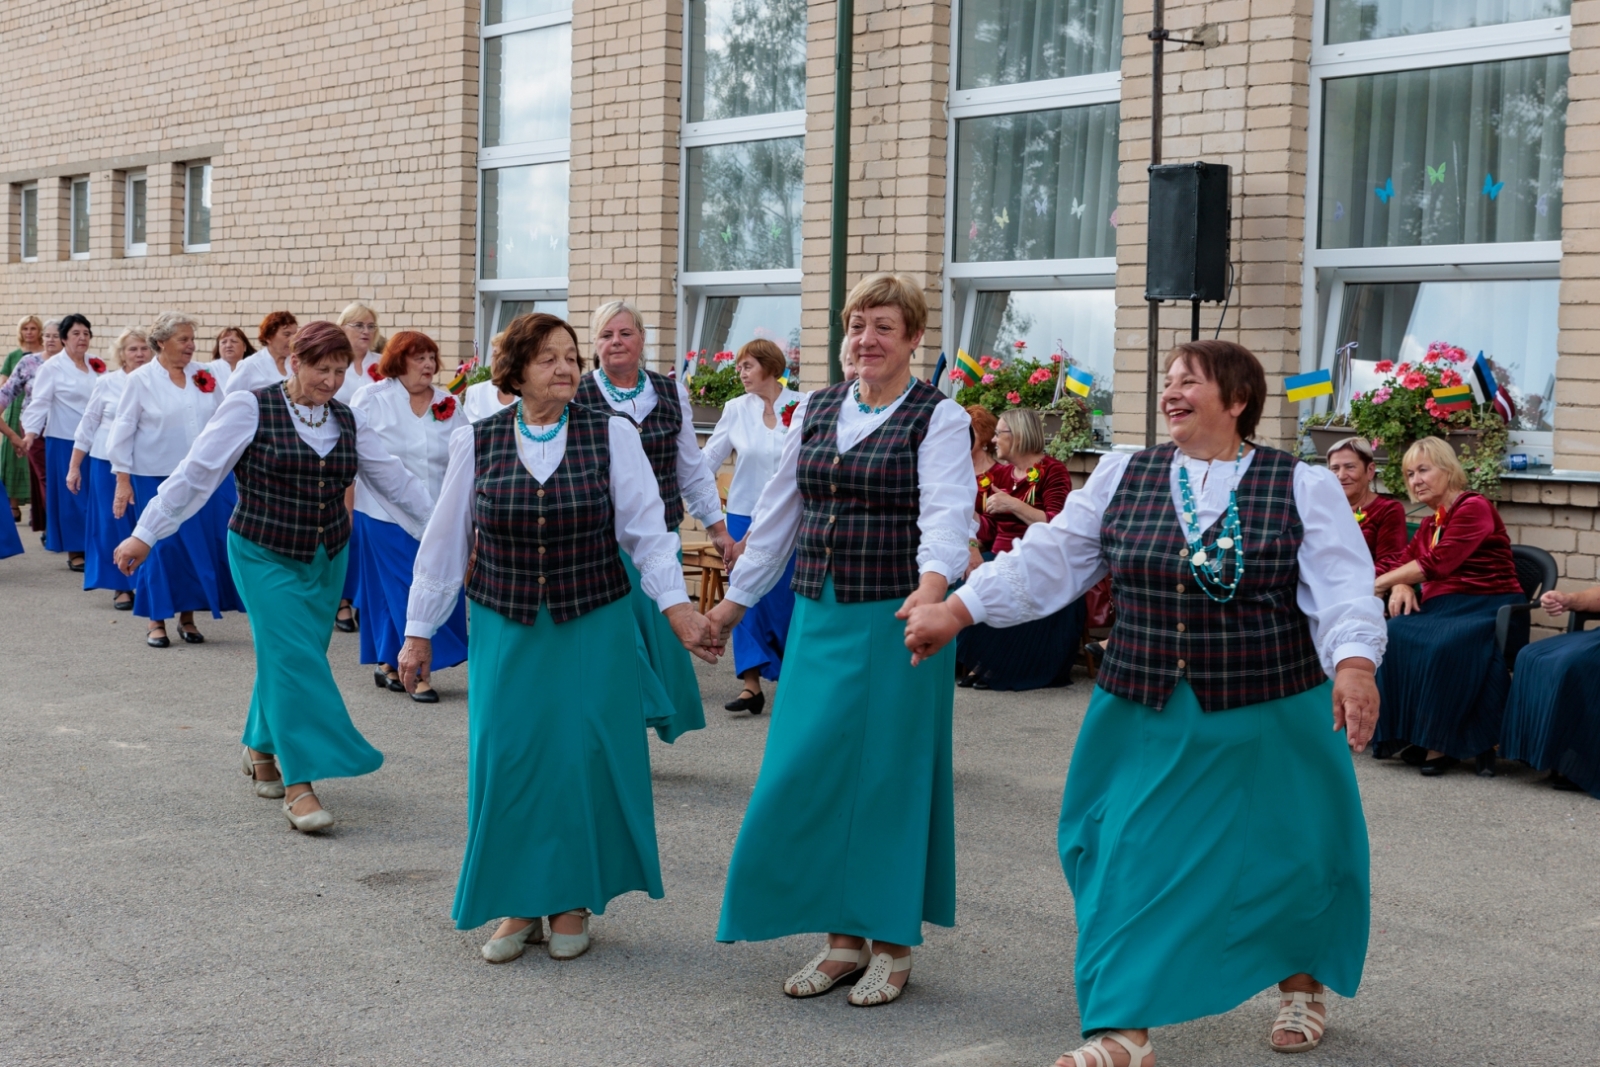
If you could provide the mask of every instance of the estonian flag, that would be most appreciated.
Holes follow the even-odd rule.
[[[946,354],[941,352],[938,359],[932,376],[929,381],[929,384],[937,388],[946,366]]]
[[[1494,376],[1491,364],[1480,350],[1476,358],[1474,368],[1484,399],[1503,419],[1509,427],[1516,419],[1516,409],[1508,391],[1499,386]]]
[[[1291,402],[1298,402],[1333,393],[1331,370],[1324,369],[1289,377],[1285,381],[1287,399]]]
[[[1093,380],[1092,374],[1076,366],[1068,366],[1064,381],[1065,388],[1071,392],[1081,397],[1089,397]]]
[[[963,372],[969,376],[974,384],[978,383],[984,374],[980,363],[963,350],[958,349],[956,360],[957,365]]]

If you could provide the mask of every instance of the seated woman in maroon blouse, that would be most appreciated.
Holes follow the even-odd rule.
[[[1370,443],[1363,437],[1348,437],[1337,442],[1327,452],[1327,467],[1340,483],[1374,560],[1375,575],[1383,575],[1405,562],[1407,548],[1405,507],[1399,501],[1376,493],[1372,486],[1376,475],[1376,459]]]
[[[1012,548],[1032,524],[1047,523],[1061,511],[1071,490],[1071,477],[1064,464],[1045,453],[1045,432],[1037,411],[1021,408],[1002,411],[993,437],[998,461],[981,477],[978,504],[979,527],[974,548],[986,561]],[[1003,631],[981,624],[968,628],[959,636],[957,660],[968,670],[960,686],[1002,690],[1023,690],[1070,684],[1070,671],[1081,642],[1086,606],[1081,598],[1054,615]]]
[[[1430,436],[1413,444],[1404,455],[1403,468],[1411,499],[1433,508],[1408,546],[1405,563],[1377,578],[1376,589],[1389,597],[1388,649],[1377,677],[1381,700],[1378,740],[1409,742],[1418,751],[1406,750],[1425,776],[1441,775],[1462,759],[1488,753],[1499,739],[1510,678],[1495,644],[1495,619],[1499,606],[1524,602],[1503,521],[1490,501],[1466,488],[1466,475],[1449,444]],[[1420,605],[1413,583],[1422,585]],[[1493,774],[1491,762],[1480,773]]]

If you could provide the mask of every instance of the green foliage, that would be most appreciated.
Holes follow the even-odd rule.
[[[692,373],[686,385],[692,403],[720,407],[746,391],[736,369],[733,351],[718,352],[708,360],[706,351],[702,351],[688,354],[694,357]]]
[[[1040,414],[1055,412],[1062,416],[1061,428],[1046,446],[1046,453],[1065,463],[1073,453],[1089,450],[1093,442],[1091,417],[1087,405],[1076,396],[1067,395]]]
[[[1008,408],[1025,407],[1043,410],[1050,407],[1055,396],[1056,378],[1060,370],[1059,362],[1044,363],[1026,358],[1017,358],[1008,362],[984,354],[978,358],[984,372],[981,380],[975,382],[959,368],[952,371],[952,379],[963,385],[955,398],[963,407],[978,404],[997,414]]]

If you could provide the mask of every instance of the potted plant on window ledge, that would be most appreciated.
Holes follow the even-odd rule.
[[[713,426],[718,422],[727,401],[744,393],[744,388],[735,366],[735,352],[721,351],[708,358],[706,350],[688,353],[688,363],[693,372],[686,384],[691,404],[693,420],[696,425]]]
[[[1070,450],[1086,450],[1092,442],[1088,407],[1076,397],[1068,395],[1056,400],[1057,379],[1062,372],[1061,363],[1073,364],[1072,359],[1056,352],[1048,364],[1021,356],[1023,343],[1018,342],[1016,357],[1008,362],[991,355],[982,355],[977,358],[982,373],[977,381],[961,369],[952,370],[952,380],[960,387],[955,400],[964,407],[977,403],[997,414],[1009,408],[1027,407],[1036,410],[1040,416],[1047,441]]]

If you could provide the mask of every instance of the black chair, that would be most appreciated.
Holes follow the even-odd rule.
[[[1544,593],[1554,589],[1559,577],[1559,569],[1555,560],[1547,551],[1533,546],[1513,545],[1511,551],[1518,580],[1528,603],[1502,606],[1496,615],[1496,646],[1503,656],[1508,670],[1513,670],[1517,654],[1530,642],[1531,611],[1539,606],[1539,599]]]
[[[1583,631],[1587,623],[1600,621],[1600,612],[1585,612],[1573,611],[1568,613],[1568,622],[1566,632],[1571,633]]]

